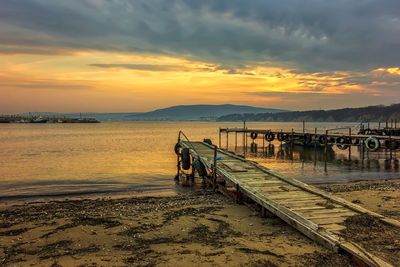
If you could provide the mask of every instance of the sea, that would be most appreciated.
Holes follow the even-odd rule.
[[[0,124],[0,204],[6,204],[15,201],[26,201],[73,198],[154,195],[173,195],[188,189],[181,186],[175,182],[177,158],[174,149],[179,131],[183,131],[191,141],[200,141],[206,138],[211,139],[214,144],[219,145],[219,128],[243,127],[243,123],[227,122],[105,122],[97,124]],[[391,159],[388,151],[370,152],[363,152],[357,147],[353,147],[349,150],[341,150],[334,146],[325,154],[324,149],[295,146],[292,151],[285,145],[276,140],[270,144],[260,138],[255,141],[258,145],[258,153],[246,153],[247,157],[283,174],[311,184],[320,183],[338,183],[365,180],[400,178],[399,165],[394,152]],[[253,129],[270,129],[276,131],[303,131],[303,124],[295,122],[246,122],[246,127]],[[357,133],[360,123],[305,123],[305,131],[312,132],[316,130],[321,133],[328,129],[351,128],[353,133]],[[228,150],[243,154],[243,135],[238,134],[235,148],[235,133],[230,133],[228,141]],[[221,134],[221,147],[226,148],[226,133]],[[339,132],[344,130],[330,130],[330,132]],[[248,143],[249,147],[252,141],[249,136]],[[378,126],[370,124],[371,128]]]

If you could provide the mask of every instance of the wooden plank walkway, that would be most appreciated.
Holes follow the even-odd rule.
[[[342,239],[338,235],[341,230],[345,229],[343,223],[348,217],[360,214],[370,214],[393,226],[400,227],[400,222],[365,209],[359,206],[314,187],[275,172],[255,162],[247,160],[232,153],[218,149],[217,156],[223,159],[217,161],[216,173],[219,179],[224,179],[226,183],[240,190],[240,192],[303,233],[305,235],[323,245],[335,251],[342,249],[351,254],[370,266],[392,266],[381,259],[364,250],[358,245]],[[188,148],[193,158],[199,158],[209,170],[213,170],[214,154],[214,146],[201,142],[192,142],[180,141],[181,146]]]

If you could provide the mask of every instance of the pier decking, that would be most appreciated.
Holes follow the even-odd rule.
[[[380,215],[340,198],[334,196],[324,191],[291,178],[286,177],[255,162],[247,160],[239,156],[203,142],[192,142],[179,140],[180,148],[188,148],[193,159],[199,159],[204,165],[210,175],[204,177],[215,189],[233,197],[239,202],[244,197],[248,198],[259,204],[264,215],[267,211],[274,214],[313,240],[335,251],[341,249],[353,255],[355,261],[361,261],[370,266],[392,266],[383,260],[368,252],[358,245],[348,240],[343,240],[339,235],[340,231],[346,228],[344,221],[349,217],[357,215],[366,214],[379,218],[383,222],[400,228],[400,222]],[[178,171],[180,164],[178,159]]]

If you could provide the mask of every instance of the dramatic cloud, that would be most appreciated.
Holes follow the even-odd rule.
[[[283,66],[306,72],[338,70],[370,70],[380,68],[398,67],[400,60],[400,2],[396,0],[345,0],[331,1],[309,0],[270,1],[260,0],[249,1],[235,0],[206,0],[202,1],[190,0],[120,0],[116,1],[98,0],[61,1],[49,0],[17,0],[0,2],[0,53],[63,54],[83,50],[93,50],[165,54],[170,56],[179,55],[188,58],[232,66],[250,65]]]
[[[218,104],[227,103],[291,109],[334,108],[380,104],[389,104],[400,101],[400,2],[396,0],[339,0],[335,1],[307,0],[270,1],[266,0],[93,0],[0,0],[0,113],[38,110],[65,111],[140,111],[180,104]]]

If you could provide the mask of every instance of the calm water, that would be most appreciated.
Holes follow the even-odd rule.
[[[149,192],[156,194],[173,193],[180,189],[175,184],[173,178],[176,173],[176,156],[173,151],[173,147],[176,142],[178,131],[182,130],[193,140],[211,139],[213,143],[218,144],[218,127],[241,127],[241,123],[173,122],[128,122],[124,123],[78,124],[0,124],[0,160],[0,202],[27,197],[66,196],[94,194],[137,194],[143,192]],[[360,159],[358,149],[353,147],[352,154],[348,156],[348,151],[331,150],[328,154],[328,163],[324,162],[323,153],[311,149],[296,148],[292,154],[277,142],[269,149],[262,150],[262,140],[257,140],[259,147],[259,154],[248,155],[270,168],[307,182],[327,182],[390,178],[399,178],[398,162],[392,160],[388,163],[385,152],[364,154],[364,160]],[[302,130],[302,123],[247,123],[248,128],[281,130]],[[307,129],[322,129],[357,125],[341,123],[315,123],[307,125]],[[230,134],[230,150],[234,150],[234,134]],[[222,138],[223,148],[226,143],[225,134]],[[237,140],[242,140],[240,134]]]

